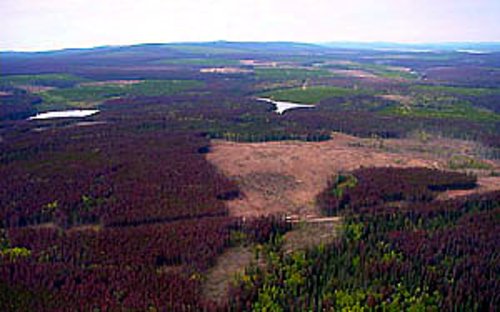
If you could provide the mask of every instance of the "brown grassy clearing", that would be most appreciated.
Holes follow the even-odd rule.
[[[80,83],[79,86],[98,86],[117,85],[130,85],[137,84],[143,82],[143,80],[110,80],[106,81],[97,81]]]
[[[350,70],[336,69],[332,69],[331,72],[338,75],[342,76],[360,78],[370,78],[374,79],[378,78],[378,76],[372,73],[366,71],[360,70]]]
[[[351,170],[361,167],[381,167],[385,166],[404,167],[423,167],[448,169],[448,160],[455,155],[470,155],[477,158],[474,154],[478,145],[472,142],[440,138],[390,139],[363,139],[335,132],[333,140],[318,143],[293,141],[256,143],[238,143],[216,140],[212,142],[213,151],[207,155],[208,160],[214,164],[225,174],[238,182],[244,195],[241,199],[228,202],[231,214],[235,216],[255,216],[279,213],[318,216],[319,214],[314,203],[316,195],[325,187],[328,180],[338,172]],[[480,160],[491,165],[494,170],[475,170],[480,186],[477,191],[500,189],[499,177],[489,177],[490,172],[500,170],[500,161]],[[454,191],[445,193],[450,196],[456,196],[462,193]]]
[[[30,93],[38,93],[51,90],[56,89],[55,87],[46,86],[30,85],[20,85],[15,87],[26,91]]]
[[[362,166],[367,167],[371,166],[378,167],[388,166],[401,167],[425,167],[447,169],[448,158],[458,154],[470,155],[474,150],[474,144],[470,142],[444,139],[427,139],[423,141],[419,139],[392,140],[362,139],[335,132],[333,140],[318,143],[293,141],[257,143],[238,143],[216,140],[212,142],[213,151],[207,155],[208,160],[218,167],[222,172],[238,182],[244,194],[243,198],[228,202],[231,214],[235,216],[256,216],[277,213],[320,216],[315,206],[315,197],[325,187],[328,180],[338,172],[352,170]],[[480,175],[480,184],[489,189],[497,187],[495,179],[486,179]],[[500,167],[498,162],[488,161],[496,168]]]
[[[317,218],[304,220],[294,224],[292,231],[287,232],[284,236],[284,241],[283,250],[286,254],[298,250],[305,250],[321,244],[327,244],[333,242],[337,236],[341,222],[340,217],[336,217],[332,218]]]
[[[244,273],[245,268],[249,266],[252,262],[255,262],[255,257],[251,247],[236,247],[227,249],[218,257],[215,265],[211,268],[210,268],[206,274],[206,279],[202,288],[202,295],[204,298],[208,298],[217,302],[221,302],[226,296],[229,286],[229,281],[234,280],[237,274],[241,274]]]
[[[200,69],[201,74],[202,73],[209,73],[228,74],[247,73],[252,73],[253,71],[248,69],[244,69],[236,67],[216,67],[214,68],[204,68]]]

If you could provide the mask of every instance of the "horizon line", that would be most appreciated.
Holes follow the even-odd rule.
[[[6,50],[0,49],[0,53],[46,53],[73,50],[89,50],[103,48],[110,48],[129,47],[147,45],[163,45],[186,44],[197,44],[220,43],[274,43],[305,44],[334,48],[330,45],[341,44],[377,45],[375,44],[386,45],[415,46],[419,46],[423,47],[428,46],[464,45],[473,45],[496,44],[500,45],[500,40],[488,41],[471,41],[467,40],[463,41],[437,41],[409,42],[387,41],[351,41],[347,40],[314,42],[304,41],[276,40],[227,40],[221,39],[219,40],[195,41],[176,41],[154,42],[131,43],[125,44],[110,44],[86,46],[82,46],[78,47],[74,46],[64,47],[45,50],[15,49],[8,49]]]

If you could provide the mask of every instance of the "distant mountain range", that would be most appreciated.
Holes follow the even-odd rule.
[[[375,50],[404,51],[407,52],[419,52],[442,51],[459,51],[480,52],[500,52],[500,42],[459,42],[437,43],[420,43],[416,44],[404,43],[376,42],[331,42],[321,44],[324,46],[335,48],[352,49]]]
[[[90,48],[74,48],[50,51],[28,52],[6,51],[0,52],[1,56],[18,57],[32,56],[35,54],[38,56],[67,56],[76,55],[81,56],[98,53],[100,54],[147,53],[156,53],[163,50],[164,51],[198,54],[235,54],[248,52],[271,53],[301,52],[308,53],[323,52],[335,49],[358,50],[379,50],[413,52],[440,52],[453,51],[475,53],[500,52],[500,42],[488,42],[436,43],[409,44],[399,43],[377,42],[366,43],[364,42],[337,42],[319,43],[281,42],[243,42],[216,41],[212,42],[190,42],[168,43],[154,43],[120,46],[105,46]]]
[[[107,53],[129,52],[136,53],[143,53],[156,52],[162,50],[197,54],[201,53],[214,54],[226,54],[246,52],[274,52],[272,53],[287,51],[316,51],[325,50],[326,46],[315,44],[292,42],[241,42],[216,41],[212,42],[190,42],[168,43],[149,43],[133,45],[117,46],[103,46],[91,48],[73,48],[57,50],[30,52],[8,51],[0,52],[4,55],[18,56],[38,54],[39,56],[48,55],[54,56],[57,55],[83,55],[96,52]]]

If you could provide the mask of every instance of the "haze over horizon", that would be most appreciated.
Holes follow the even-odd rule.
[[[192,42],[224,40],[231,41],[290,41],[315,43],[344,41],[359,42],[435,43],[442,42],[491,42],[500,41],[500,27],[496,24],[500,17],[500,1],[486,0],[470,1],[462,0],[422,1],[400,0],[385,0],[381,1],[355,0],[346,3],[336,0],[303,1],[227,0],[173,1],[149,0],[140,1],[120,0],[97,1],[93,0],[49,0],[45,1],[21,0],[3,0],[0,4],[3,17],[0,21],[2,32],[0,39],[0,50],[35,51],[69,48],[84,48],[108,45],[124,45],[157,42]]]

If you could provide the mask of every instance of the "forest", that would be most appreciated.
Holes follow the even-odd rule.
[[[500,307],[500,130],[500,52],[473,54],[437,50],[430,52],[381,51],[307,44],[214,42],[194,44],[153,44],[37,53],[1,52],[0,93],[0,311],[497,311]],[[290,176],[265,182],[244,179],[264,176],[265,172],[232,174],[209,159],[223,141],[235,146],[287,146],[291,141],[316,146],[351,139],[337,150],[358,151],[367,159],[350,169],[326,171],[329,179],[313,192],[314,220],[334,220],[334,230],[319,234],[335,238],[306,248],[290,247],[289,237],[313,220],[308,215],[285,209],[256,214],[238,214],[234,208],[258,193],[268,200],[276,189],[291,187]],[[247,250],[251,259],[224,281],[224,292],[207,296],[206,285],[223,257],[231,250]],[[39,112],[94,109],[100,112],[89,117],[29,120]],[[273,104],[257,100],[264,97],[279,101],[313,104],[313,108],[288,110],[278,115]],[[375,166],[369,161],[376,153],[387,156],[387,164]],[[419,163],[388,159],[411,157],[430,155]],[[314,176],[321,167],[302,169]],[[432,146],[457,146],[440,152]],[[337,158],[327,160],[342,167]]]

